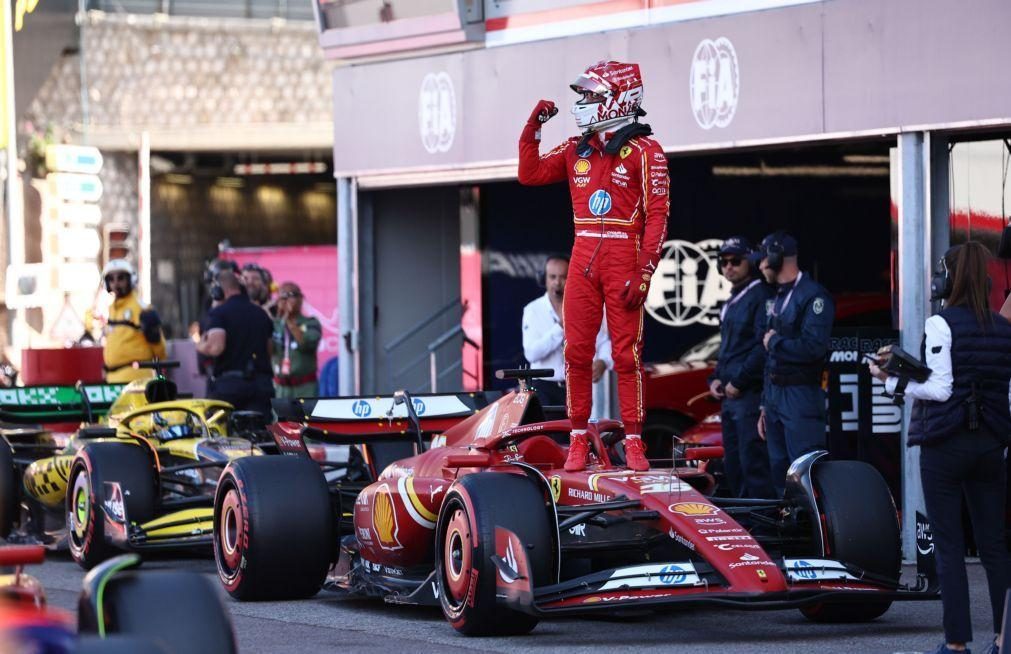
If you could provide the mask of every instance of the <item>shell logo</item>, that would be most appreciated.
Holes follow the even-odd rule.
[[[669,510],[676,513],[690,517],[699,516],[709,516],[717,514],[718,509],[708,504],[691,502],[673,504],[669,506]]]
[[[591,165],[589,161],[585,159],[580,159],[575,162],[573,167],[574,171],[578,174],[583,174],[587,173],[591,169]]]
[[[382,484],[376,492],[373,498],[373,506],[372,517],[373,527],[380,545],[384,550],[397,550],[403,547],[398,538],[399,529],[396,517],[396,513],[391,492],[386,484]]]

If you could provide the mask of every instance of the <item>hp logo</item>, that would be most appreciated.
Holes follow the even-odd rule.
[[[371,405],[366,400],[356,400],[352,406],[352,411],[355,416],[361,418],[368,417],[372,411]]]
[[[687,576],[684,570],[678,566],[671,564],[663,567],[660,572],[660,581],[664,584],[668,585],[673,584],[679,584],[685,581]]]
[[[612,204],[612,199],[608,192],[599,188],[591,196],[588,203],[591,213],[596,216],[601,216],[605,215],[611,210]]]
[[[416,414],[420,416],[424,414],[426,407],[423,401],[417,398],[412,398],[413,402],[413,406]]]
[[[795,564],[795,571],[798,576],[802,578],[812,580],[816,578],[816,572],[811,565],[811,564],[806,561],[800,560]]]

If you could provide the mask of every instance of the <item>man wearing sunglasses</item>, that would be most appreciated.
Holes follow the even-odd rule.
[[[166,358],[166,345],[162,332],[160,318],[153,308],[142,305],[136,289],[136,275],[130,263],[123,259],[111,259],[103,270],[104,289],[114,295],[105,329],[105,340],[103,352],[105,378],[108,383],[125,383],[138,379],[145,379],[153,376],[153,370],[132,368],[134,362]]]
[[[303,296],[299,287],[292,282],[286,282],[281,285],[276,305],[278,314],[274,321],[272,359],[276,397],[285,398],[314,397],[318,395],[317,368],[317,349],[321,340],[322,328],[318,318],[305,316],[302,312]]]
[[[718,252],[721,272],[732,285],[731,296],[721,309],[720,318],[721,343],[716,367],[709,379],[711,396],[722,401],[721,413],[726,481],[733,497],[768,498],[773,496],[768,455],[765,443],[759,436],[757,427],[766,355],[762,340],[766,330],[773,292],[771,287],[760,279],[750,243],[744,237],[737,236],[726,239]]]
[[[584,470],[589,452],[586,431],[592,404],[592,368],[597,337],[605,312],[611,337],[614,368],[617,373],[619,403],[626,436],[624,447],[627,467],[639,471],[650,468],[640,436],[644,414],[642,387],[642,345],[643,307],[664,241],[669,211],[669,177],[666,157],[648,125],[640,124],[643,83],[638,64],[602,61],[586,69],[569,87],[579,95],[571,110],[582,136],[573,137],[542,156],[539,151],[542,125],[559,111],[551,101],[539,100],[520,136],[518,178],[524,185],[542,185],[567,181],[571,195],[575,236],[565,294],[564,325],[567,408],[572,430],[565,470]]]

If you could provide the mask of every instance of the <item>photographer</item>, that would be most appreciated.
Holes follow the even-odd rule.
[[[266,312],[251,302],[243,290],[237,275],[232,270],[224,270],[216,274],[216,281],[222,291],[223,301],[208,312],[205,330],[196,346],[198,354],[214,358],[207,397],[231,403],[238,410],[255,410],[269,417],[271,412],[270,400],[274,395],[271,370],[270,344],[273,325]]]
[[[872,375],[884,381],[887,393],[903,393],[914,400],[907,444],[920,446],[921,479],[927,514],[931,524],[941,588],[945,642],[934,651],[939,654],[965,651],[972,634],[962,521],[962,500],[966,500],[978,549],[987,576],[995,633],[1000,630],[1008,581],[1007,554],[1004,541],[1006,470],[1004,451],[1011,435],[1011,410],[1008,405],[1011,376],[1011,323],[988,307],[989,281],[987,267],[990,256],[983,244],[971,241],[950,249],[939,263],[940,270],[932,282],[933,299],[946,299],[944,310],[926,320],[923,353],[931,375],[922,383],[890,376],[874,363],[868,364]],[[998,653],[996,642],[986,652]]]

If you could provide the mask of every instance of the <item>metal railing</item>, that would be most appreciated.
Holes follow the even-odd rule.
[[[421,320],[402,334],[383,345],[387,375],[388,390],[392,391],[402,385],[402,379],[427,361],[429,366],[429,383],[431,392],[435,392],[438,387],[438,380],[453,371],[462,367],[462,355],[456,360],[450,363],[440,372],[438,368],[438,352],[458,336],[467,340],[459,321],[467,307],[466,303],[461,303],[460,298],[456,298]],[[455,311],[459,312],[454,316],[456,324],[427,343],[421,351],[397,369],[394,369],[395,353],[411,345],[417,336],[441,319]]]
[[[290,20],[304,20],[309,21],[314,19],[312,4],[309,0],[123,0],[86,0],[87,9],[100,10],[109,13],[149,14],[158,13],[179,16],[238,18],[282,18]]]

